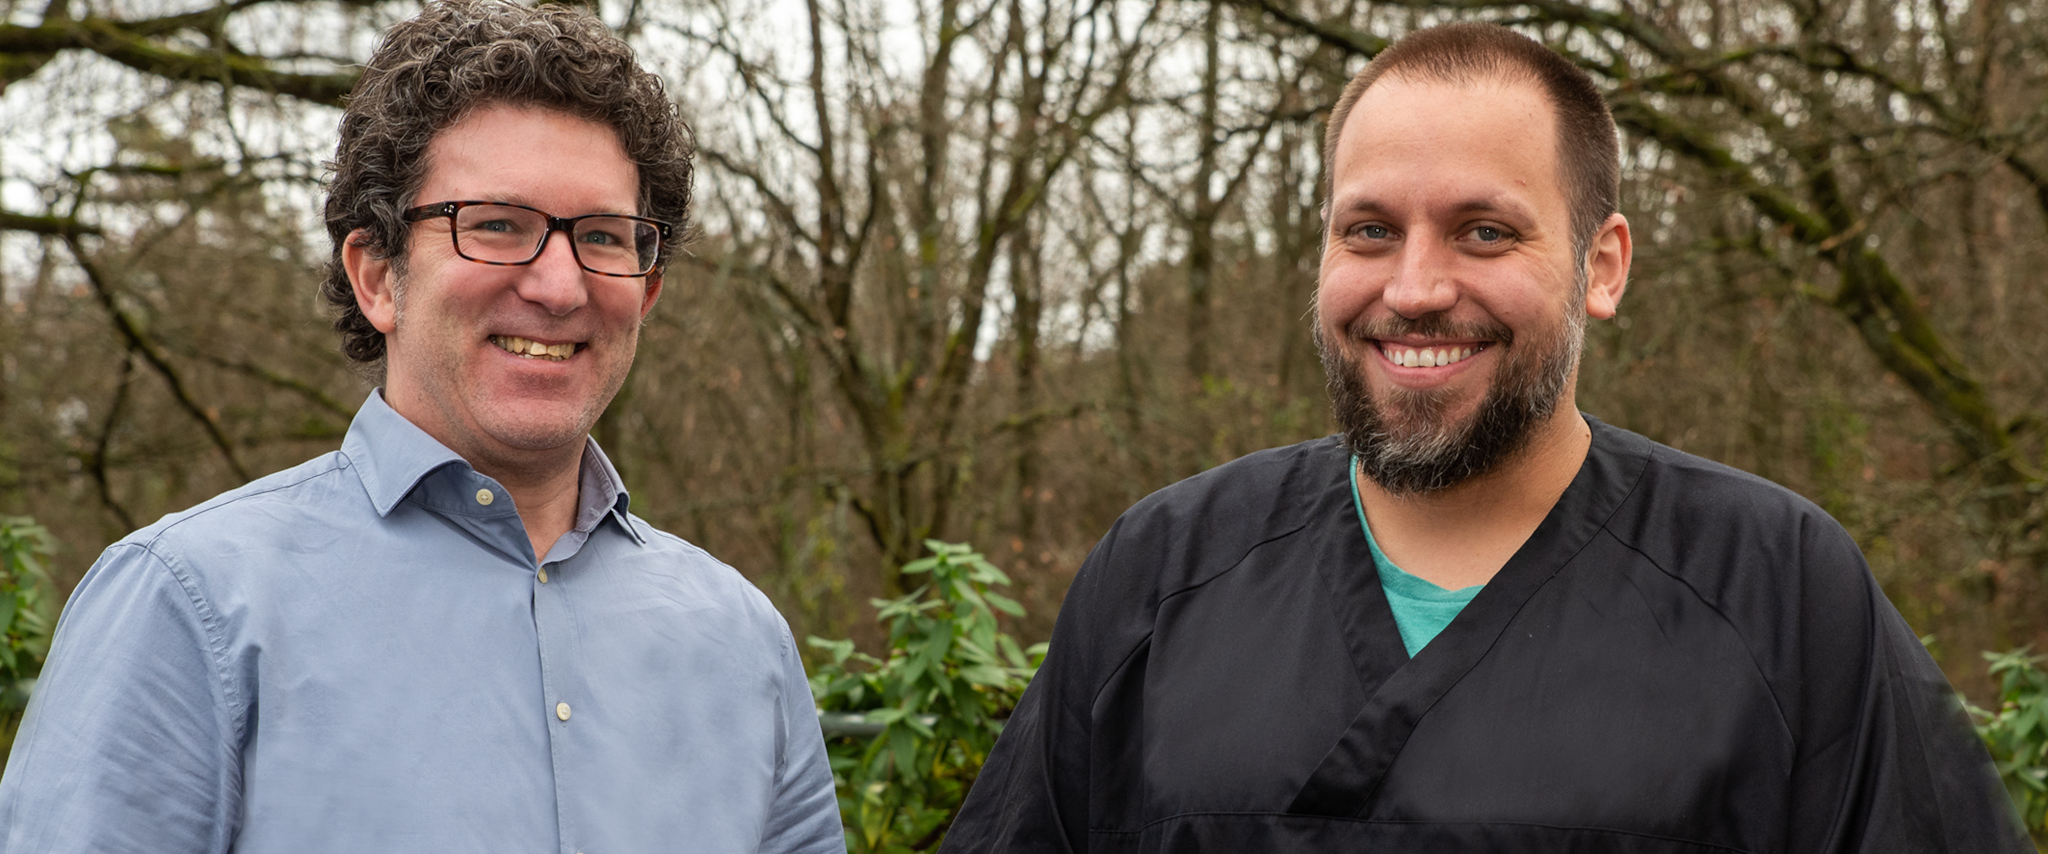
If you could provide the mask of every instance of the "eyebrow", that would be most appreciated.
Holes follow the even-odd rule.
[[[1462,215],[1492,213],[1514,216],[1527,221],[1534,221],[1533,212],[1524,204],[1500,194],[1492,196],[1466,198],[1453,204],[1443,212],[1449,215]],[[1387,214],[1390,208],[1372,196],[1358,195],[1345,200],[1335,210],[1339,213]]]
[[[543,211],[553,216],[564,216],[537,203],[524,193],[516,192],[487,194],[470,197],[483,201],[516,204]],[[619,215],[638,216],[641,214],[636,210],[625,212],[604,209],[589,212],[583,215]],[[577,215],[567,215],[572,217]]]

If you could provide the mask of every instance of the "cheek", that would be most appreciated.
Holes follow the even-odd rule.
[[[646,308],[650,308],[647,301],[648,289],[640,280],[619,279],[614,282],[607,282],[605,287],[592,292],[593,304],[602,311],[606,324],[615,326],[639,324]]]
[[[1373,284],[1370,271],[1361,265],[1353,263],[1334,264],[1327,264],[1318,283],[1315,299],[1317,315],[1325,325],[1340,326],[1354,319],[1366,310],[1378,296],[1380,288]]]

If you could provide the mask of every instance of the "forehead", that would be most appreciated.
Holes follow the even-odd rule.
[[[1564,200],[1558,166],[1556,117],[1547,97],[1535,82],[1490,77],[1458,83],[1388,75],[1366,91],[1346,118],[1333,160],[1332,204],[1339,209],[1365,198],[1379,204],[1397,201],[1422,201],[1436,197],[1515,197],[1541,211],[1563,210]]]
[[[426,171],[419,198],[426,201],[460,198],[525,203],[561,215],[591,212],[631,212],[638,194],[638,172],[611,127],[557,110],[531,106],[491,105],[479,108],[436,134],[428,146]]]

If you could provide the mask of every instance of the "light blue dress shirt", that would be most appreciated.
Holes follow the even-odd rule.
[[[707,553],[632,516],[620,478],[593,442],[585,448],[578,521],[539,564],[508,493],[371,394],[338,451],[165,518],[108,548],[71,597],[0,786],[0,850],[7,852],[493,852],[843,852],[844,842],[815,707],[788,628],[763,594]]]

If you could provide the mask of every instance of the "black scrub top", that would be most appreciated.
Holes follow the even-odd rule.
[[[1583,467],[1540,527],[1454,621],[1411,660],[1407,657],[1357,521],[1346,450],[1336,437],[1257,453],[1159,491],[1128,511],[1094,550],[1069,590],[1043,667],[1020,703],[946,839],[945,852],[1373,851],[1624,852],[2033,852],[1947,681],[1877,586],[1853,540],[1824,511],[1780,486],[1587,418],[1594,438]]]

